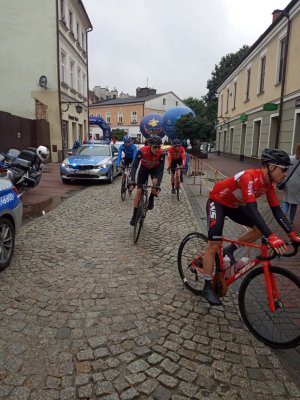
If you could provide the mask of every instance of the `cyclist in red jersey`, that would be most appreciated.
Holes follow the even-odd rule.
[[[208,228],[208,247],[203,257],[204,277],[205,281],[202,296],[212,305],[221,305],[222,303],[216,293],[212,290],[211,283],[215,256],[219,249],[222,237],[224,222],[226,216],[237,223],[252,228],[237,240],[247,242],[253,242],[263,236],[267,238],[270,245],[279,255],[283,255],[286,251],[286,244],[272,232],[265,222],[257,208],[256,199],[265,194],[275,219],[292,240],[299,242],[300,239],[294,231],[285,215],[281,209],[276,193],[276,184],[282,180],[286,175],[290,163],[290,159],[287,153],[281,150],[275,149],[265,149],[261,156],[262,166],[260,169],[251,169],[240,172],[234,176],[217,183],[211,191],[209,197],[207,204]],[[227,254],[230,258],[232,263],[235,263],[233,253],[237,248],[234,243],[224,248],[224,255]]]
[[[133,162],[131,168],[131,181],[129,185],[132,189],[135,184],[135,177],[138,166],[140,165],[137,180],[137,192],[134,199],[134,203],[133,216],[130,222],[131,225],[135,226],[137,211],[143,186],[148,180],[150,174],[153,186],[159,187],[161,181],[163,176],[164,168],[165,154],[161,147],[162,141],[160,137],[151,135],[148,139],[149,146],[145,146],[139,149]],[[148,205],[148,209],[152,210],[154,206],[154,196],[157,196],[158,190],[153,188],[149,197]]]
[[[185,161],[186,159],[185,154],[185,150],[181,143],[179,139],[175,139],[172,141],[172,145],[168,150],[168,171],[171,171],[171,183],[172,187],[171,191],[174,195],[175,193],[174,180],[175,170],[177,166],[179,166],[183,168],[185,167]],[[180,182],[183,182],[183,169],[181,169],[180,172]]]

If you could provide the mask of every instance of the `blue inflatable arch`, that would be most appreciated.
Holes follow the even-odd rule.
[[[103,133],[103,140],[110,140],[111,138],[111,131],[110,127],[103,118],[99,117],[94,117],[90,116],[89,119],[89,124],[92,125],[97,125],[102,129]]]

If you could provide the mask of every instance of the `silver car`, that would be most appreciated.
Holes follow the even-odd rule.
[[[109,144],[93,143],[87,143],[89,144],[84,144],[77,148],[75,152],[70,154],[63,162],[60,167],[60,172],[61,178],[64,183],[69,183],[72,179],[77,180],[105,180],[111,183],[113,182],[114,177],[120,173],[119,169],[116,165],[117,154],[113,153],[112,146]]]
[[[10,263],[13,255],[15,243],[15,237],[22,223],[22,203],[16,190],[11,183],[9,179],[5,178],[0,178],[0,271],[4,270]]]

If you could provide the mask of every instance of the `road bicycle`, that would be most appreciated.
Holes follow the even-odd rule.
[[[137,242],[139,238],[140,234],[148,209],[148,203],[149,199],[148,194],[148,189],[154,189],[159,190],[159,186],[149,186],[146,182],[142,187],[141,195],[137,211],[135,223],[134,228],[134,243],[138,243]]]
[[[129,197],[130,195],[131,197],[131,192],[128,187],[128,183],[130,179],[130,173],[131,167],[127,166],[121,166],[122,173],[121,190],[121,197],[122,201],[124,201],[128,192]]]
[[[221,246],[215,258],[215,265],[212,286],[214,290],[220,297],[224,297],[227,293],[229,286],[247,273],[240,285],[238,291],[238,300],[239,308],[242,319],[249,330],[256,338],[271,347],[285,349],[295,347],[300,344],[300,279],[293,273],[288,270],[278,266],[272,266],[271,262],[277,255],[268,245],[264,238],[261,244],[248,243],[222,238]],[[189,233],[182,241],[178,251],[178,270],[184,286],[195,295],[201,295],[204,281],[203,272],[203,256],[206,250],[208,238],[199,232]],[[233,243],[240,246],[240,253],[246,252],[248,259],[247,263],[239,270],[235,270],[233,265],[228,270],[224,270],[223,259],[223,243]],[[288,243],[294,249],[283,257],[291,257],[297,254],[299,243]],[[279,256],[279,262],[283,261]]]
[[[180,177],[180,173],[183,169],[183,167],[176,167],[174,171],[174,187],[178,202],[179,200],[180,202],[180,190],[181,186]],[[172,168],[171,173],[173,170]]]

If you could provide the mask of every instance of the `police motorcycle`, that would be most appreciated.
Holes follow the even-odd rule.
[[[0,154],[0,171],[6,174],[19,193],[23,193],[25,189],[31,189],[35,187],[39,184],[41,178],[45,163],[49,157],[49,150],[44,146],[40,146],[37,148],[30,147],[21,151],[16,155],[17,150],[12,149],[5,153]]]

